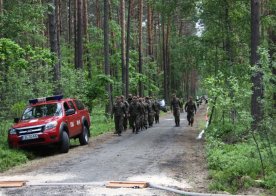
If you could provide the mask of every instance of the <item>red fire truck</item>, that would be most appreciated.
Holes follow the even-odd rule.
[[[69,152],[70,142],[70,138],[78,138],[81,145],[85,145],[88,144],[90,133],[89,129],[90,127],[90,115],[88,111],[84,106],[80,100],[69,98],[64,99],[62,95],[39,98],[29,100],[29,106],[25,110],[21,118],[15,118],[13,126],[9,129],[8,138],[9,146],[13,148],[54,144],[58,145],[60,152],[65,153]]]

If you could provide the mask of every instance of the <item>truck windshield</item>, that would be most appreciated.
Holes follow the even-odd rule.
[[[22,118],[22,120],[25,120],[37,118],[49,116],[61,116],[62,114],[62,108],[60,103],[56,103],[52,104],[48,104],[33,106],[27,108],[24,112]]]

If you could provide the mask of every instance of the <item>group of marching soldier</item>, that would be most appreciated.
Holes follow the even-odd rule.
[[[119,96],[117,97],[112,109],[112,118],[114,115],[115,129],[115,134],[121,135],[122,131],[127,129],[128,123],[133,132],[137,134],[139,131],[144,130],[148,128],[153,126],[154,122],[159,124],[160,105],[158,101],[153,99],[150,97],[145,97],[133,96],[130,94],[126,100],[124,96]]]

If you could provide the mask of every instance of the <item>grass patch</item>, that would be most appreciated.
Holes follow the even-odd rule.
[[[252,139],[242,143],[230,144],[226,144],[217,140],[210,136],[207,140],[207,157],[209,172],[210,176],[213,180],[209,187],[210,190],[226,191],[231,193],[235,193],[239,190],[248,189],[246,188],[260,186],[259,180],[263,181],[262,186],[265,188],[269,189],[275,193],[276,181],[276,169],[270,154],[269,155],[264,147],[261,152],[263,157],[265,173],[266,173],[265,179],[263,179],[262,174],[261,164],[257,150],[255,145]],[[276,145],[272,149],[274,155],[276,152]]]
[[[105,115],[104,109],[100,108],[95,108],[93,111],[91,115],[91,121],[90,132],[92,136],[93,137],[100,135],[107,132],[113,131],[115,128],[115,126],[114,121]]]
[[[9,121],[1,121],[0,124],[0,172],[2,172],[11,168],[17,165],[19,165],[27,162],[28,160],[28,153],[21,150],[11,149],[9,149],[7,139],[8,131],[12,123]]]

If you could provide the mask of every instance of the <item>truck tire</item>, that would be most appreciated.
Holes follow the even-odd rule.
[[[81,145],[87,145],[89,140],[89,135],[88,130],[86,126],[83,126],[83,128],[82,132],[79,137],[79,141]]]
[[[70,142],[69,137],[67,132],[63,131],[61,135],[60,148],[60,152],[63,153],[68,153],[70,145]]]

